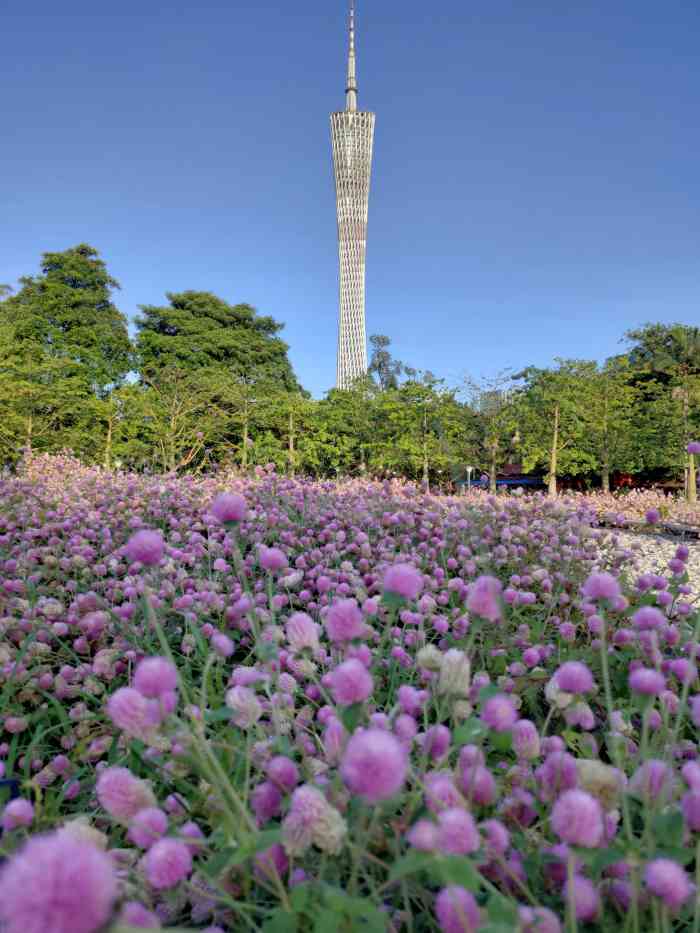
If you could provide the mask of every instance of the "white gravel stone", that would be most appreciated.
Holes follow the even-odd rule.
[[[686,564],[689,576],[689,584],[693,589],[693,596],[700,596],[700,543],[692,539],[685,540],[681,537],[659,533],[624,531],[610,532],[610,539],[616,540],[617,546],[628,550],[633,554],[628,567],[638,574],[650,572],[669,575],[668,562],[674,557],[678,544],[683,543],[689,548],[689,557]]]

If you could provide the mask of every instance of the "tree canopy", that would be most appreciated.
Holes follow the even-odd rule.
[[[261,316],[248,304],[230,304],[210,292],[186,291],[178,293],[167,293],[168,305],[162,306],[140,305],[141,314],[136,323],[137,329],[136,346],[141,372],[151,375],[171,367],[191,371],[204,367],[214,367],[240,376],[254,369],[259,378],[289,390],[299,388],[287,355],[288,345],[277,336],[283,325],[268,316]]]

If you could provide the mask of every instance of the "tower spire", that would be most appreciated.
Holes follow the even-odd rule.
[[[357,93],[356,70],[355,47],[355,0],[351,0],[349,18],[349,46],[346,89],[346,111],[357,111]]]

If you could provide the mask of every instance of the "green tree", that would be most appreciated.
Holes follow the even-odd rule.
[[[694,456],[686,452],[687,445],[700,428],[700,327],[678,324],[650,324],[626,332],[625,338],[631,345],[626,355],[630,365],[642,376],[641,386],[657,403],[656,409],[665,407],[669,415],[669,434],[674,436],[676,455],[671,454],[671,462],[683,462],[686,493],[689,501],[697,502],[696,467]],[[664,388],[669,397],[664,405],[658,395]],[[680,421],[680,431],[675,423]],[[671,414],[675,410],[675,417]]]
[[[368,370],[369,375],[376,378],[381,390],[397,389],[399,380],[405,369],[404,364],[393,357],[389,349],[391,342],[390,337],[383,335],[373,335],[368,339],[372,348]]]
[[[551,370],[529,367],[513,378],[524,380],[524,385],[518,394],[517,405],[524,467],[527,471],[539,466],[546,468],[549,496],[557,496],[557,477],[562,473],[577,475],[590,472],[595,468],[596,462],[586,427],[586,398],[581,389],[590,370],[590,364],[582,361],[557,359],[557,368]]]
[[[516,407],[514,403],[515,389],[511,372],[506,369],[494,377],[477,380],[468,378],[465,383],[465,388],[474,417],[478,442],[476,459],[488,466],[490,492],[496,493],[498,471],[512,456],[519,442]]]
[[[585,401],[583,412],[584,426],[595,455],[597,468],[600,474],[602,491],[610,491],[610,473],[617,470],[634,470],[639,462],[636,452],[635,416],[639,393],[630,376],[629,366],[623,361],[611,361],[601,367],[594,363],[582,364],[580,375],[580,392]]]
[[[40,275],[20,278],[20,290],[0,303],[0,319],[13,327],[13,339],[19,347],[24,347],[36,358],[42,356],[56,360],[70,361],[78,366],[96,395],[105,395],[111,386],[120,382],[132,367],[132,351],[125,318],[112,301],[112,291],[120,286],[109,274],[96,249],[85,243],[61,252],[43,253]]]
[[[210,292],[186,291],[181,293],[167,293],[169,304],[165,306],[140,306],[142,314],[137,320],[137,348],[141,373],[149,378],[169,367],[190,372],[203,368],[215,368],[238,376],[254,370],[257,378],[290,391],[299,388],[287,355],[288,346],[277,336],[283,325],[268,316],[261,316],[248,304],[231,305]]]
[[[184,469],[201,469],[204,465],[218,461],[225,446],[228,423],[227,413],[220,404],[222,373],[214,368],[191,371],[171,367],[147,378],[145,389],[139,397],[141,418],[156,450],[160,466],[164,472],[173,472]]]

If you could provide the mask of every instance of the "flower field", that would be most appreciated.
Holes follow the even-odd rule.
[[[104,472],[61,457],[45,457],[0,480],[0,768],[2,775],[0,930],[6,933],[124,933],[147,929],[287,933],[422,932],[700,931],[700,763],[698,759],[700,615],[686,579],[687,548],[681,543],[664,576],[633,574],[630,554],[599,524],[599,503],[582,495],[558,501],[517,495],[438,498],[409,485],[296,481],[260,469],[254,477],[154,477]]]

